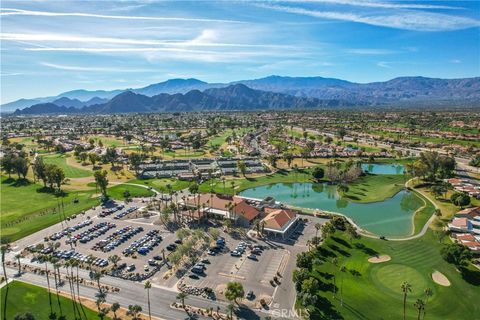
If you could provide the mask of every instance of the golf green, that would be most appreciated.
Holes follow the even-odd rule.
[[[420,272],[413,268],[402,264],[384,264],[376,266],[376,268],[372,268],[371,275],[374,281],[379,285],[392,292],[393,294],[398,295],[399,290],[403,282],[415,283],[415,287],[410,294],[412,296],[419,296],[423,294],[424,290],[427,286],[424,276]]]

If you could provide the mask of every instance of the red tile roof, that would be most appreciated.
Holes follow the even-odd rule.
[[[456,236],[456,239],[462,242],[464,241],[469,242],[475,242],[476,240],[474,236],[470,234],[460,234]]]
[[[470,208],[467,208],[460,211],[455,214],[457,216],[468,216],[472,218],[476,216],[480,215],[480,207],[474,207]]]
[[[296,214],[290,210],[282,209],[277,209],[275,210],[270,212],[263,220],[264,223],[266,228],[277,230],[282,230],[290,221],[296,217]]]
[[[237,203],[235,206],[234,210],[237,215],[241,215],[242,216],[249,221],[253,221],[260,214],[258,210],[254,207],[250,205],[245,201],[247,200],[242,199],[243,201]]]

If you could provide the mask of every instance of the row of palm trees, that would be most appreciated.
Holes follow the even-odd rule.
[[[417,299],[415,303],[414,304],[415,309],[417,309],[417,320],[424,319],[426,315],[426,306],[430,297],[434,294],[431,288],[426,288],[424,291],[425,296],[425,300],[421,299]],[[403,282],[401,286],[401,290],[403,294],[403,319],[405,320],[406,318],[406,303],[407,297],[410,292],[412,292],[412,288],[411,284],[406,281],[404,282]],[[422,315],[423,313],[423,317],[422,319]]]

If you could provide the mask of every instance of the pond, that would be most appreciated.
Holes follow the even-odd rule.
[[[374,174],[403,174],[405,169],[403,165],[395,164],[371,164],[365,163],[367,164],[362,164],[362,170],[369,173]]]
[[[375,234],[393,237],[404,237],[412,234],[413,230],[413,215],[415,211],[424,205],[423,200],[414,193],[406,190],[402,190],[392,197],[380,202],[364,203],[356,203],[342,198],[338,195],[336,186],[324,184],[300,183],[286,184],[282,183],[278,183],[245,190],[239,194],[242,196],[261,199],[272,195],[277,201],[298,207],[317,209],[341,213],[351,218],[358,225],[362,228]]]

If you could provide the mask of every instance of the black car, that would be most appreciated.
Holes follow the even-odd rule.
[[[161,261],[162,259],[162,257],[158,255],[157,255],[153,257],[154,260]]]
[[[170,244],[165,248],[169,251],[174,251],[176,249],[176,245],[174,244]]]
[[[178,239],[174,241],[176,244],[182,244],[182,240],[180,239]]]
[[[199,279],[199,276],[193,273],[191,273],[190,275],[189,273],[189,278],[194,279]]]

